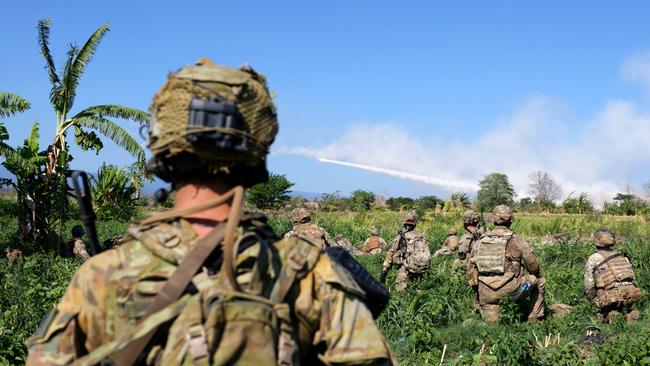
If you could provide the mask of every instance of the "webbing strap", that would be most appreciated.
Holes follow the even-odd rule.
[[[600,263],[593,268],[592,273],[595,273],[599,268],[603,266],[610,261],[618,257],[623,256],[624,256],[624,254],[619,252],[610,256],[605,259]]]

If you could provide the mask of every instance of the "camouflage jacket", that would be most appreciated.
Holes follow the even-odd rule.
[[[404,240],[400,243],[400,235],[397,235],[392,242],[390,247],[387,252],[386,258],[384,262],[384,268],[390,268],[394,264],[399,266],[403,265],[408,255],[421,255],[430,257],[430,252],[422,253],[417,253],[410,248],[415,240],[424,238],[421,234],[413,230],[411,231],[407,231],[403,233]]]
[[[330,236],[327,231],[322,228],[314,222],[310,222],[302,224],[295,224],[291,231],[287,232],[284,237],[287,238],[297,235],[314,239],[318,241],[325,247],[333,247],[337,246]]]
[[[480,238],[480,234],[474,234],[470,232],[465,232],[460,239],[458,250],[458,255],[461,260],[469,260],[471,257],[476,243]]]
[[[141,316],[184,256],[197,244],[198,238],[189,222],[179,219],[148,226],[133,226],[121,245],[91,258],[82,265],[73,278],[62,300],[29,341],[28,365],[68,365],[86,354],[102,352],[101,347],[134,334]],[[270,228],[254,229],[242,222],[239,228],[239,251],[235,262],[237,281],[245,296],[269,296],[274,281],[287,265],[297,271],[296,281],[291,282],[286,301],[290,313],[284,319],[292,319],[292,343],[297,344],[298,364],[349,364],[390,365],[396,363],[363,300],[364,294],[349,273],[323,253],[321,243],[295,237],[278,241]],[[154,365],[198,364],[184,354],[192,351],[203,352],[203,364],[219,365],[226,364],[274,364],[269,352],[275,349],[274,340],[250,332],[235,323],[222,334],[213,327],[198,332],[182,332],[181,321],[187,318],[207,322],[212,314],[206,314],[208,319],[200,318],[207,303],[199,304],[214,294],[233,294],[225,288],[227,281],[217,269],[221,262],[217,251],[207,258],[203,268],[192,280],[193,295],[184,295],[187,304],[171,322],[165,337],[154,338],[156,342],[140,361]],[[228,310],[249,319],[260,315],[243,308]],[[259,259],[269,254],[277,265],[259,266]],[[261,243],[268,241],[273,249],[265,252]],[[302,263],[294,257],[296,252],[306,259]],[[259,269],[260,276],[251,276],[254,267]],[[200,335],[205,343],[195,342]]]
[[[611,250],[599,250],[588,258],[585,268],[584,276],[584,291],[590,301],[597,296],[597,290],[601,290],[607,287],[614,287],[620,284],[633,284],[636,279],[629,259],[624,256],[619,257],[606,264],[603,264],[605,260],[615,255],[619,255],[618,252]],[[609,281],[603,281],[602,277],[608,277]],[[596,266],[600,266],[599,270],[595,271]],[[596,276],[601,275],[601,282]]]

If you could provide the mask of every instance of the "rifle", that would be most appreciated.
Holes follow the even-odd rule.
[[[72,173],[71,177],[75,194],[80,210],[80,218],[86,231],[90,244],[88,248],[89,254],[93,256],[100,252],[99,251],[97,232],[95,223],[96,217],[92,205],[90,187],[87,172],[77,170]]]
[[[400,252],[401,254],[402,247],[405,242],[403,230],[399,230],[398,232],[399,240],[398,244],[398,248],[395,254],[399,255]],[[379,282],[383,284],[385,282],[388,272],[392,266],[391,262],[391,266],[387,268],[382,270],[379,277]]]

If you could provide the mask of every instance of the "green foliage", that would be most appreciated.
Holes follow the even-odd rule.
[[[648,204],[634,194],[630,194],[618,193],[614,198],[612,203],[605,203],[604,208],[604,212],[608,214],[617,215],[636,215],[641,214],[648,211]]]
[[[502,204],[511,205],[514,203],[515,192],[506,175],[502,173],[492,173],[485,176],[479,183],[480,188],[477,194],[477,202],[480,210],[485,211],[490,211],[495,207]]]
[[[586,192],[582,192],[576,197],[572,197],[572,193],[563,201],[562,205],[566,213],[578,214],[582,214],[589,213],[593,212],[593,205]]]
[[[278,209],[285,206],[290,201],[290,188],[295,185],[287,179],[285,175],[270,173],[268,182],[264,183],[260,183],[247,190],[246,200],[249,203],[260,209]]]
[[[133,182],[142,179],[138,176],[132,176],[126,169],[117,167],[110,165],[102,164],[95,177],[92,178],[93,184],[91,189],[94,206],[97,215],[101,218],[108,218],[127,219],[131,217],[134,211],[136,201],[137,187],[142,184]]]
[[[375,200],[375,195],[371,192],[360,190],[355,190],[352,194],[350,201],[350,205],[352,210],[357,211],[366,211],[370,209]]]
[[[405,210],[411,210],[415,208],[416,203],[414,199],[407,197],[390,197],[386,202],[389,208],[394,211]],[[435,207],[435,202],[432,206]],[[431,201],[426,201],[429,202]]]
[[[323,194],[319,200],[320,207],[323,211],[327,212],[338,211],[345,211],[350,209],[350,200],[342,197],[338,191],[330,194]]]

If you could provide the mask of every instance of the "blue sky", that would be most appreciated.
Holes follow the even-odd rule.
[[[31,111],[5,121],[15,144],[24,139],[34,119],[40,121],[43,146],[53,133],[54,115],[48,103],[48,80],[36,41],[36,25],[39,18],[52,18],[51,44],[58,66],[62,63],[68,42],[81,43],[100,25],[109,21],[112,27],[84,75],[76,102],[77,108],[103,103],[116,103],[147,110],[152,93],[162,84],[167,73],[206,55],[218,63],[234,66],[247,62],[266,75],[277,96],[281,129],[270,159],[270,170],[287,175],[297,190],[315,192],[349,191],[360,188],[386,195],[446,195],[456,188],[429,184],[347,167],[320,163],[314,158],[323,157],[449,180],[475,182],[491,170],[508,173],[520,195],[525,195],[528,171],[546,170],[563,186],[565,196],[572,191],[587,191],[599,199],[630,184],[639,186],[649,180],[650,151],[639,138],[648,136],[650,75],[650,30],[647,26],[648,2],[563,1],[529,2],[330,1],[326,2],[284,1],[235,2],[197,1],[188,4],[180,2],[7,1],[0,16],[0,39],[6,51],[0,59],[0,90],[15,92],[32,101]],[[132,162],[128,155],[105,141],[106,148],[98,154],[74,151],[73,167],[94,171],[101,161],[123,165]]]

